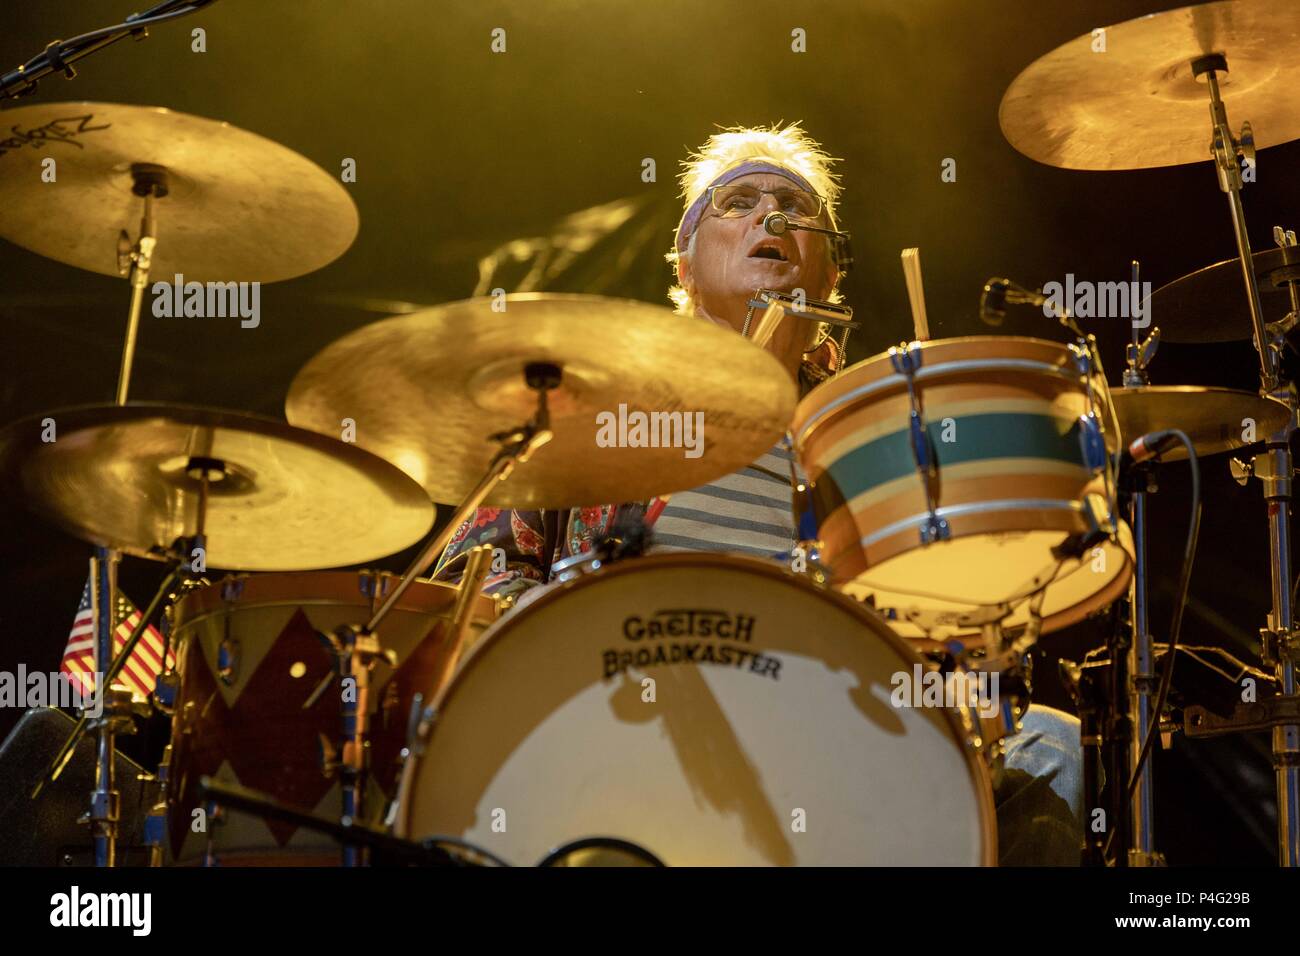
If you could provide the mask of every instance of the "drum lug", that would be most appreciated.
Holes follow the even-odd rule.
[[[926,523],[920,528],[920,540],[923,545],[927,545],[937,541],[947,540],[951,534],[948,522],[932,511],[928,517]]]
[[[168,670],[159,674],[156,679],[153,697],[155,705],[164,715],[171,716],[174,712],[175,704],[179,694],[180,681],[177,672],[173,670]]]
[[[405,745],[401,754],[403,764],[411,756],[419,757],[423,754],[426,742],[438,715],[432,705],[424,706],[424,694],[416,693],[413,698],[408,716]]]
[[[217,652],[217,677],[228,687],[233,686],[237,682],[239,674],[239,668],[241,657],[239,640],[227,636],[222,639]]]
[[[385,598],[389,592],[392,579],[390,575],[383,572],[371,571],[363,571],[358,573],[358,589],[360,594],[373,602]]]
[[[1107,461],[1107,451],[1100,423],[1095,414],[1090,411],[1078,417],[1078,422],[1080,430],[1079,435],[1083,462],[1091,475],[1097,475],[1105,468]]]
[[[221,585],[221,596],[223,601],[227,603],[233,603],[238,601],[242,595],[244,587],[245,579],[241,576],[236,576],[225,579]]]
[[[888,354],[895,372],[905,377],[910,408],[909,427],[911,449],[925,497],[928,515],[926,520],[919,529],[920,541],[923,546],[950,538],[951,533],[948,522],[938,514],[938,507],[934,492],[934,485],[938,472],[933,444],[930,439],[915,386],[915,376],[923,361],[923,353],[918,342],[889,348]]]

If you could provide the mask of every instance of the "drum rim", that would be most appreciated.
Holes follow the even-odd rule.
[[[956,356],[941,360],[939,365],[922,365],[915,376],[918,383],[947,374],[974,372],[981,369],[1025,372],[1073,382],[1081,394],[1085,391],[1080,374],[1069,361],[1071,353],[1068,344],[1030,336],[990,336],[976,335],[907,343],[923,352],[945,347],[994,342],[1046,348],[1066,358],[1066,364],[1053,364],[1034,358],[1010,354],[984,358],[964,358]],[[889,362],[890,350],[884,350],[843,370],[837,375],[814,388],[800,400],[795,410],[790,431],[796,451],[800,452],[812,433],[825,426],[828,420],[847,411],[848,407],[873,400],[882,392],[898,388],[906,389],[906,376],[896,371],[875,380],[854,385],[832,399],[827,399],[827,392],[847,387],[847,380],[853,373]],[[1110,388],[1100,377],[1094,375],[1104,387],[1102,394],[1108,404]]]
[[[580,586],[627,575],[645,567],[645,562],[666,567],[716,566],[720,564],[771,578],[840,606],[889,644],[905,662],[925,664],[925,659],[908,639],[897,633],[881,615],[838,592],[818,586],[787,569],[761,558],[737,554],[701,551],[661,553],[616,562],[565,581],[508,617],[494,622],[480,637],[431,706],[434,716],[420,742],[417,758],[405,760],[397,785],[396,833],[405,836],[410,829],[419,768],[424,763],[427,746],[436,734],[440,716],[475,664],[532,609],[550,605]],[[955,710],[942,706],[941,711],[955,743],[962,755],[976,792],[982,840],[981,866],[995,866],[997,861],[996,809],[990,768],[968,739]]]
[[[352,597],[326,591],[317,587],[289,588],[288,579],[306,578],[333,579],[340,588],[344,577],[353,583],[365,577],[391,580],[395,584],[401,576],[385,571],[337,570],[302,570],[277,572],[244,572],[228,575],[184,595],[172,607],[172,632],[178,633],[211,618],[244,610],[280,607],[370,607],[372,613],[381,601],[369,599],[353,586]],[[459,587],[448,582],[416,578],[393,610],[447,617],[454,610]],[[230,581],[258,580],[260,584],[270,584],[270,578],[287,579],[275,582],[275,594],[256,600],[240,596],[228,601],[222,593]],[[494,624],[500,617],[500,602],[492,596],[480,593],[476,596],[472,618]],[[412,597],[421,592],[428,594],[443,593],[447,597],[446,603],[433,608],[412,604]]]
[[[1084,599],[1042,617],[1039,643],[1041,647],[1044,638],[1084,621],[1092,615],[1101,613],[1130,590],[1135,567],[1135,552],[1131,534],[1125,524],[1121,524],[1127,537],[1121,534],[1118,551],[1123,558],[1121,569],[1107,584]],[[953,640],[960,641],[969,648],[986,647],[977,629],[954,631],[941,637],[930,637],[923,635],[899,634],[917,648],[929,652],[943,652]],[[1018,635],[1023,633],[1028,622],[1020,622],[1012,625],[1006,633]],[[842,586],[853,586],[861,579],[855,579]],[[888,621],[892,625],[910,623],[905,621]]]
[[[993,342],[1012,343],[1034,347],[1045,347],[1060,354],[1067,359],[1071,356],[1071,344],[1035,336],[1011,335],[966,335],[899,343],[904,346],[930,352],[936,348]],[[835,381],[842,381],[844,376],[875,363],[888,362],[891,349],[900,347],[891,346],[846,367],[834,377],[820,384],[801,399],[799,405],[805,405],[814,392]]]

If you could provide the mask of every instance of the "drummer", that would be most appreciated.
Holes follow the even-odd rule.
[[[748,304],[758,288],[805,295],[808,300],[840,301],[838,286],[843,276],[827,236],[805,230],[769,236],[761,221],[772,210],[819,226],[837,228],[835,212],[841,189],[831,158],[796,123],[785,127],[731,129],[715,134],[684,163],[680,181],[685,208],[668,260],[675,264],[678,283],[668,290],[679,314],[705,319],[738,332],[758,321]],[[796,539],[791,492],[793,455],[783,442],[748,467],[696,489],[648,502],[582,507],[556,512],[482,508],[458,529],[436,567],[435,578],[457,580],[466,550],[488,542],[505,555],[505,568],[490,573],[483,589],[525,603],[549,580],[552,567],[566,557],[583,553],[610,530],[641,522],[653,530],[651,551],[682,550],[730,552],[768,557],[790,553]],[[1033,704],[1024,718],[1022,732],[1009,739],[1005,769],[994,778],[1002,865],[1078,865],[1082,840],[1081,761],[1078,720],[1059,711]],[[811,353],[807,321],[783,321],[767,346],[805,392],[830,376],[840,360],[834,340],[824,335]]]

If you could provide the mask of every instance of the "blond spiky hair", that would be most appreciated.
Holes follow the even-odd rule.
[[[842,190],[838,175],[829,168],[838,160],[828,154],[802,128],[799,121],[783,127],[779,122],[770,126],[725,128],[709,137],[701,150],[690,153],[678,178],[684,211],[721,175],[741,163],[758,160],[768,161],[797,173],[825,200],[825,208],[832,227],[836,227],[835,207]],[[681,285],[675,283],[667,292],[678,313],[691,315],[695,312],[692,297]],[[675,265],[681,255],[689,255],[689,246],[680,252],[675,246],[665,257]],[[830,301],[839,301],[839,292],[833,292]],[[694,233],[688,239],[693,241]]]

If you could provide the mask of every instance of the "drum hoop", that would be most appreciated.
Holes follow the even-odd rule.
[[[984,513],[1021,510],[1041,510],[1083,512],[1083,506],[1079,502],[1060,499],[1004,499],[989,501],[980,501],[940,507],[934,513],[941,518],[952,518]],[[859,539],[860,545],[864,550],[891,536],[925,524],[929,519],[928,514],[919,512],[917,514],[901,520]],[[919,541],[916,546],[922,547]]]
[[[575,589],[644,569],[648,561],[661,567],[726,566],[775,579],[843,608],[889,645],[906,663],[924,662],[924,658],[876,612],[839,593],[821,588],[782,567],[757,557],[713,552],[683,552],[653,555],[620,561],[562,583],[504,620],[496,622],[482,634],[456,672],[433,703],[431,710],[433,715],[419,748],[422,755],[429,740],[436,735],[438,719],[458,687],[462,685],[471,670],[498,641],[534,609],[552,604]],[[983,866],[995,866],[997,858],[996,809],[994,804],[990,769],[968,740],[961,722],[953,709],[942,706],[941,711],[966,764],[976,792],[983,840]],[[406,835],[414,796],[417,768],[424,761],[422,757],[405,761],[396,791],[401,802],[407,805],[396,813],[398,835]]]
[[[1034,360],[1009,358],[1005,359],[975,359],[950,361],[939,365],[923,366],[913,377],[914,383],[923,384],[932,379],[983,371],[1028,372],[1065,381],[1075,385],[1081,395],[1086,394],[1077,371],[1060,366]],[[855,388],[822,407],[805,422],[795,437],[795,447],[801,447],[812,433],[825,424],[827,419],[845,406],[874,397],[884,391],[906,391],[908,377],[895,373]]]
[[[355,585],[367,574],[357,571],[292,571],[231,575],[187,594],[174,604],[172,630],[178,633],[203,621],[242,610],[288,607],[368,607],[371,601]],[[393,610],[448,617],[455,606],[457,586],[446,582],[416,579]],[[266,586],[274,593],[256,598],[241,595],[229,601],[222,596],[224,588],[233,580],[241,581],[245,585],[256,579],[259,589]],[[481,594],[476,598],[473,619],[495,622],[500,615],[499,602],[490,596]],[[427,594],[444,593],[447,600],[434,608],[412,603],[419,591]],[[391,581],[390,588],[401,578],[388,572],[373,572],[370,576]],[[342,594],[341,590],[349,590],[353,597]],[[424,590],[432,584],[434,591]]]

